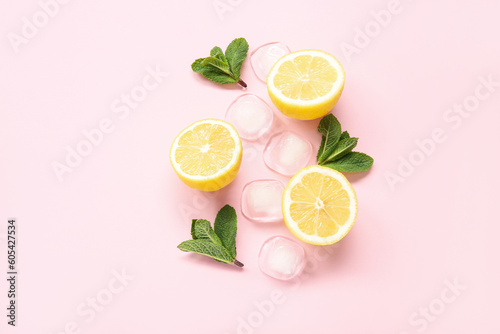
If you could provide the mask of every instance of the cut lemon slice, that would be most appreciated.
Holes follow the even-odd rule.
[[[344,86],[345,76],[344,69],[338,60],[330,54],[319,50],[303,50],[287,54],[279,59],[268,74],[267,81],[268,92],[272,101],[283,114],[296,119],[309,120],[324,116],[331,110],[340,98]]]
[[[338,242],[349,232],[355,221],[357,213],[357,198],[353,188],[343,174],[327,167],[313,165],[302,169],[290,180],[284,191],[282,201],[282,209],[285,223],[295,236],[305,242],[317,245],[326,245]]]
[[[240,167],[242,155],[242,147],[240,138],[237,132],[233,126],[225,121],[214,119],[206,119],[197,122],[184,129],[175,139],[171,147],[170,154],[170,161],[175,171],[184,183],[193,188],[206,191],[213,191],[218,190],[229,184],[235,177]]]

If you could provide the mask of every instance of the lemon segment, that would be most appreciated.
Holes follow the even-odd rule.
[[[224,121],[215,119],[206,119],[197,122],[184,129],[175,139],[171,147],[170,154],[170,161],[175,171],[184,183],[193,188],[206,191],[213,191],[218,190],[229,184],[235,177],[240,167],[242,155],[242,147],[240,138],[235,128],[230,124]]]
[[[283,193],[282,204],[283,217],[287,226],[295,236],[305,242],[317,245],[328,245],[339,241],[349,232],[355,221],[357,213],[357,198],[353,188],[343,174],[327,167],[315,165],[302,169],[290,180]]]
[[[344,85],[345,73],[341,64],[335,57],[323,51],[317,50],[303,50],[287,54],[279,59],[272,68],[267,78],[267,86],[269,95],[272,101],[283,114],[293,118],[305,120],[315,119],[324,116],[331,110],[340,98]]]

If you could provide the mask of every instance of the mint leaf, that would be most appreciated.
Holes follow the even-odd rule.
[[[220,47],[216,46],[210,51],[210,57],[197,59],[192,63],[191,67],[194,72],[201,73],[205,78],[221,84],[233,83],[237,83],[245,88],[247,85],[244,81],[240,79],[240,71],[242,64],[248,53],[248,44],[244,38],[239,38],[232,41],[227,48],[225,55]]]
[[[188,240],[183,242],[177,246],[180,250],[187,252],[192,252],[212,257],[217,261],[227,263],[233,264],[239,267],[245,266],[236,259],[236,242],[237,218],[235,210],[231,206],[226,205],[218,212],[213,230],[210,221],[203,219],[192,219],[191,230],[192,240]]]
[[[216,46],[211,51],[210,55],[215,58],[218,59],[224,63],[228,68],[229,66],[228,62],[221,48]]]
[[[365,171],[371,168],[373,164],[373,158],[363,153],[357,152],[351,152],[339,159],[324,164],[324,166],[334,169],[341,172],[356,172]]]
[[[217,46],[216,46],[211,50],[210,55],[213,57],[219,58],[222,55],[223,58],[226,59],[223,52],[221,48]]]
[[[340,140],[347,139],[345,138],[350,138],[350,136],[348,132],[347,131],[343,131],[339,139]]]
[[[187,252],[191,252],[208,256],[213,258],[218,261],[226,263],[234,263],[234,259],[227,251],[223,246],[215,244],[209,241],[200,239],[194,240],[188,240],[183,242],[177,246],[181,251]]]
[[[198,72],[208,79],[221,84],[235,83],[239,81],[216,68],[210,65],[204,67],[202,64],[205,59],[206,58],[202,58],[197,60],[192,64],[192,68],[194,72]]]
[[[322,118],[318,126],[318,131],[323,135],[319,150],[318,149],[317,160],[318,164],[322,164],[331,154],[333,151],[335,146],[339,140],[341,133],[341,126],[339,122],[336,117],[330,114]]]
[[[196,221],[199,219],[192,219],[191,229],[191,233],[192,239],[197,239],[195,228],[196,224]]]
[[[213,48],[210,53],[210,56],[220,60],[221,61],[229,67],[228,61],[227,60],[221,48],[217,46]]]
[[[240,71],[242,64],[246,57],[248,52],[249,46],[247,42],[244,38],[237,38],[230,43],[226,49],[225,55],[228,61],[231,70],[235,77],[239,79],[240,75]]]
[[[353,150],[356,145],[357,145],[358,139],[359,138],[344,138],[346,139],[339,140],[333,151],[328,158],[325,159],[325,162],[329,162],[340,158],[346,155]]]
[[[352,151],[357,144],[359,138],[351,137],[347,131],[342,132],[340,124],[334,115],[330,114],[319,121],[318,130],[322,135],[322,140],[317,155],[317,160],[318,164],[343,172],[354,172],[365,171],[371,168],[373,164],[373,158],[363,153]]]
[[[203,62],[205,58],[199,58],[201,59],[196,59],[192,64],[191,66],[193,71],[196,72],[200,72],[202,71],[204,67],[203,68],[202,62]]]
[[[217,244],[222,246],[222,242],[212,228],[210,222],[204,219],[197,219],[192,222],[191,232],[193,239],[207,240],[213,242],[211,243]]]
[[[237,221],[237,217],[236,212],[234,208],[228,205],[226,205],[219,211],[216,217],[214,225],[214,231],[219,237],[221,241],[223,246],[227,249],[228,253],[234,258],[236,257],[236,243]]]
[[[212,56],[210,57],[205,58],[201,64],[205,67],[210,66],[214,67],[218,69],[222,72],[226,74],[231,77],[232,75],[231,71],[230,70],[229,65],[227,61],[225,62],[222,60]]]

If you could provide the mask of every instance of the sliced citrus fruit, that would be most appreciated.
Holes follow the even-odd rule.
[[[344,69],[338,60],[329,53],[318,50],[302,50],[285,55],[276,62],[268,74],[267,83],[268,92],[272,101],[283,114],[296,119],[309,120],[324,116],[331,110],[340,98],[344,86],[345,76]]]
[[[170,152],[170,161],[175,171],[184,183],[193,188],[206,191],[213,191],[218,190],[229,184],[235,177],[240,167],[242,155],[242,147],[240,138],[235,128],[227,122],[216,119],[206,119],[194,123],[186,128],[177,136],[172,144]]]
[[[349,232],[355,221],[357,213],[357,198],[353,188],[343,174],[327,167],[313,165],[302,169],[293,176],[283,192],[282,207],[284,221],[292,233],[298,238],[307,243],[318,245],[326,245],[338,242]]]

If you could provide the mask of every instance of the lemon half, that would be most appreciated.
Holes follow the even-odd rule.
[[[315,119],[326,115],[334,106],[340,98],[344,86],[345,76],[344,69],[338,60],[329,53],[318,50],[302,50],[285,55],[277,61],[270,71],[267,78],[267,86],[269,95],[272,101],[281,112],[290,117],[303,120]]]
[[[302,169],[293,176],[284,190],[282,200],[282,208],[284,220],[287,226],[296,237],[305,242],[317,245],[326,245],[336,243],[347,234],[354,224],[357,214],[357,199],[354,189],[344,175],[330,168],[317,165],[313,165]]]
[[[218,190],[232,182],[239,170],[242,157],[242,146],[240,138],[235,128],[227,122],[216,119],[206,119],[194,123],[186,128],[177,136],[172,144],[170,152],[170,161],[175,171],[182,181],[192,188],[207,191],[213,191]]]

